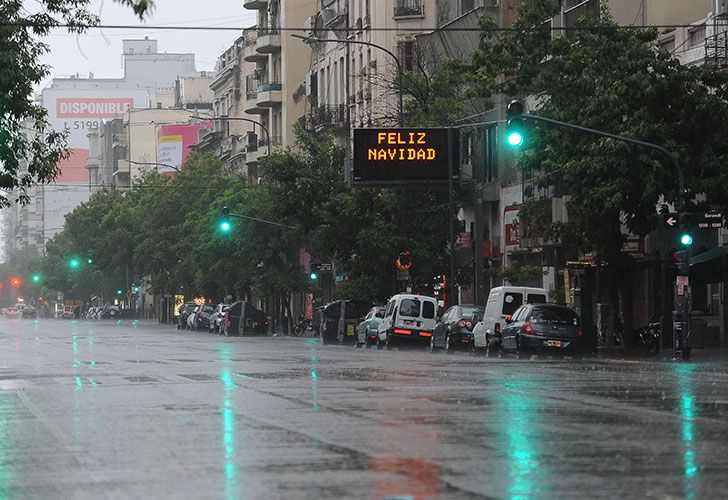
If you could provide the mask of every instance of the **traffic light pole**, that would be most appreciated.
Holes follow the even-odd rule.
[[[686,260],[683,266],[677,265],[676,281],[674,289],[675,308],[672,312],[674,357],[686,360],[690,358],[689,299],[689,283],[688,279],[689,267]],[[584,133],[612,139],[659,151],[664,155],[670,158],[676,174],[678,187],[677,198],[677,213],[684,212],[685,195],[684,176],[683,170],[676,156],[665,148],[656,144],[646,142],[619,135],[536,115],[524,113],[520,116],[524,119],[542,122],[578,131]]]

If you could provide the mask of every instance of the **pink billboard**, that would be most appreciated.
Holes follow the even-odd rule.
[[[200,130],[212,128],[212,122],[207,121],[193,124],[171,125],[166,125],[159,127],[157,138],[157,161],[160,165],[159,171],[164,173],[171,174],[180,169],[186,160],[189,154],[189,147],[198,143]]]

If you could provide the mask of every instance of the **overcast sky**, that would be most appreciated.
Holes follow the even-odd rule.
[[[157,39],[159,52],[194,53],[197,70],[212,70],[217,57],[241,35],[239,31],[191,31],[136,29],[92,29],[82,36],[70,35],[65,30],[58,29],[44,41],[50,45],[50,52],[41,61],[52,66],[51,77],[63,77],[78,73],[82,77],[88,77],[90,71],[97,77],[123,77],[123,70],[121,56],[123,39],[144,38]],[[140,26],[149,25],[245,27],[255,24],[257,12],[243,9],[241,0],[156,0],[156,7],[143,23],[137,19],[130,8],[121,6],[111,0],[91,0],[91,10],[101,17],[101,24],[116,24]],[[37,91],[50,83],[48,77]]]

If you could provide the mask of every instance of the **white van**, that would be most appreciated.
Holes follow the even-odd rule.
[[[384,346],[389,347],[395,343],[403,341],[416,342],[429,345],[436,322],[437,299],[427,296],[408,294],[396,294],[387,303],[384,315],[378,327],[377,334],[377,346],[380,348]]]
[[[500,343],[500,333],[506,323],[506,318],[510,318],[513,313],[524,303],[546,303],[548,294],[546,289],[540,288],[508,286],[491,288],[486,305],[483,319],[473,327],[474,343],[476,349],[486,348],[489,342],[491,347]]]

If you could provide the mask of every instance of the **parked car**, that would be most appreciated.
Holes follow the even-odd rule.
[[[385,306],[378,305],[371,308],[367,314],[357,327],[357,344],[360,346],[365,346],[368,348],[376,344],[378,326],[384,316]]]
[[[204,330],[209,332],[211,323],[210,319],[211,315],[215,312],[215,307],[209,304],[204,304],[199,307],[195,313],[195,317],[193,321],[193,329],[196,331]]]
[[[8,317],[16,317],[20,315],[21,314],[20,310],[14,307],[8,307],[4,312],[4,314]]]
[[[180,307],[178,316],[177,317],[177,329],[181,329],[186,327],[187,323],[187,319],[189,315],[194,311],[197,306],[194,302],[188,302]]]
[[[37,313],[35,307],[31,306],[25,306],[21,312],[22,318],[29,319],[34,319],[37,317]]]
[[[269,323],[268,319],[264,312],[259,310],[247,301],[239,301],[230,305],[228,310],[224,314],[222,325],[222,334],[227,336],[248,335],[267,335]]]
[[[513,351],[519,357],[523,357],[533,350],[545,350],[562,353],[578,354],[582,338],[582,333],[579,318],[575,311],[567,307],[555,304],[525,304],[517,309],[502,332],[501,346],[503,350]]]
[[[229,309],[230,305],[221,303],[216,305],[214,311],[210,317],[209,325],[209,329],[210,333],[220,333],[224,313]]]
[[[405,341],[429,345],[432,336],[436,321],[437,299],[427,296],[407,294],[396,294],[388,302],[385,310],[385,314],[378,327],[377,342],[378,347],[390,347],[397,342]]]
[[[491,289],[488,298],[482,320],[473,327],[473,336],[476,350],[481,349],[488,351],[499,347],[501,339],[501,331],[505,327],[507,318],[511,317],[516,310],[525,303],[534,304],[547,302],[547,291],[542,288],[504,286]]]
[[[473,336],[473,326],[482,319],[484,314],[484,308],[473,305],[458,305],[449,307],[437,323],[434,329],[430,344],[430,351],[442,348],[447,352],[451,353],[458,349],[465,349],[474,352],[476,349]]]

